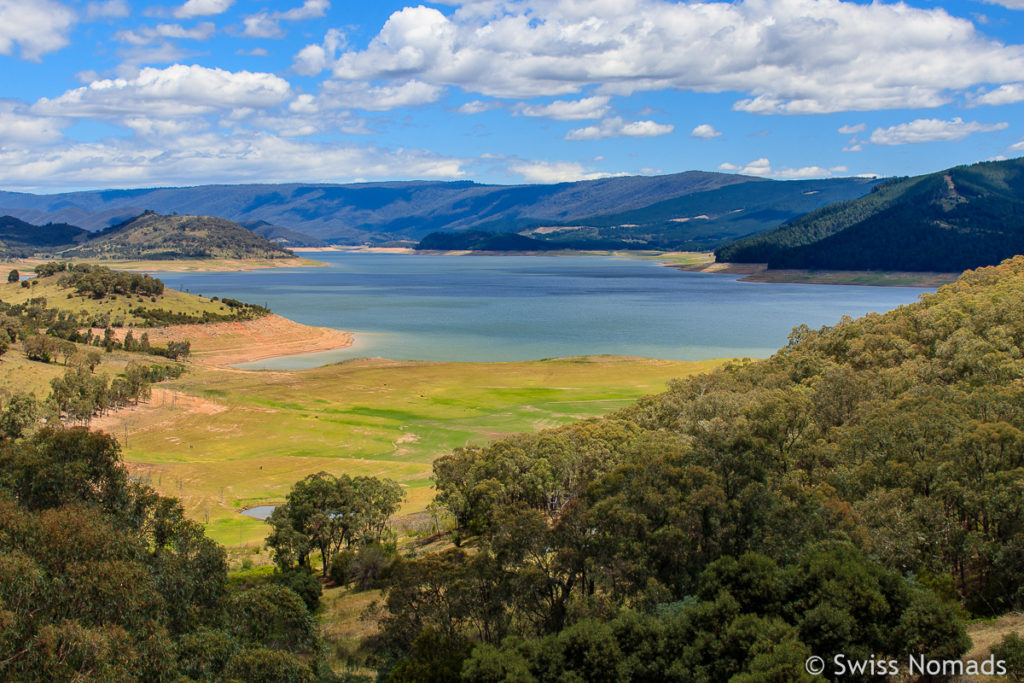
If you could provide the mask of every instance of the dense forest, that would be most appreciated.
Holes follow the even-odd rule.
[[[808,655],[957,659],[969,648],[962,619],[1024,609],[1024,381],[1024,256],[976,271],[914,304],[819,330],[795,328],[788,345],[766,361],[733,363],[717,372],[674,382],[666,393],[647,398],[611,416],[456,451],[435,461],[437,502],[452,515],[457,548],[402,563],[394,571],[377,651],[383,677],[396,682],[461,678],[474,681],[609,680],[802,680]]]
[[[770,268],[818,268],[854,270],[955,271],[995,264],[1024,250],[1024,158],[962,166],[923,176],[891,179],[877,185],[864,197],[828,206],[775,229],[744,238],[716,250],[716,259],[721,262],[767,263]]]

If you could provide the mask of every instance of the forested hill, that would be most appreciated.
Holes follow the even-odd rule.
[[[894,179],[878,184],[864,197],[828,206],[766,233],[744,238],[717,250],[716,259],[723,262],[768,263],[769,268],[818,268],[864,270],[955,271],[993,264],[1024,251],[1024,158],[956,167],[928,175]]]
[[[223,258],[245,259],[258,258],[282,258],[292,256],[292,252],[233,222],[209,216],[162,216],[149,211],[142,215],[93,234],[87,242],[61,252],[62,257],[128,259]]]
[[[389,680],[411,680],[429,670],[472,681],[615,680],[808,680],[803,665],[808,656],[896,659],[904,673],[909,656],[956,660],[969,648],[961,615],[996,615],[1024,608],[1024,306],[1024,256],[972,272],[917,303],[819,330],[795,328],[788,345],[767,361],[736,362],[714,373],[675,381],[669,389],[608,417],[456,451],[434,462],[438,503],[452,515],[455,542],[471,546],[403,562],[393,572],[379,649]]]

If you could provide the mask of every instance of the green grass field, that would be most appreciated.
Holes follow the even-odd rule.
[[[532,431],[614,411],[643,395],[663,391],[667,379],[712,369],[719,361],[684,362],[612,357],[590,357],[510,363],[420,363],[362,360],[296,372],[246,371],[199,365],[181,379],[160,385],[149,405],[122,412],[101,424],[125,442],[125,459],[134,475],[152,484],[159,492],[180,498],[193,518],[206,523],[209,536],[228,546],[258,543],[266,534],[266,525],[238,513],[243,507],[281,501],[294,482],[317,471],[390,477],[405,486],[409,499],[402,513],[421,512],[431,499],[431,461],[457,446],[482,444],[511,432]]]

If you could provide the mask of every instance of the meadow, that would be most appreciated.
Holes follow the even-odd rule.
[[[209,536],[228,546],[258,544],[266,534],[266,524],[239,514],[239,510],[259,504],[281,502],[294,481],[317,471],[389,477],[401,483],[409,496],[401,514],[422,513],[432,498],[431,461],[458,446],[486,443],[508,433],[533,431],[611,412],[642,396],[663,390],[668,379],[710,370],[722,361],[681,362],[605,356],[506,363],[434,363],[363,359],[302,371],[247,371],[194,363],[183,378],[158,385],[150,402],[95,422],[118,437],[124,445],[124,457],[133,475],[149,483],[162,493],[180,498],[191,517],[206,524]]]

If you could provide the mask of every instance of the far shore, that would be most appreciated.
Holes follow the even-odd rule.
[[[716,263],[713,252],[666,252],[650,250],[629,251],[615,250],[572,250],[508,252],[465,250],[420,250],[404,247],[333,246],[325,248],[295,250],[300,251],[340,251],[366,253],[410,254],[455,256],[464,255],[548,256],[553,257],[576,256],[597,256],[656,261],[666,266],[690,272],[741,275],[740,281],[787,284],[815,284],[936,288],[954,281],[961,275],[956,272],[873,271],[789,269],[769,270],[767,264],[731,263]]]

